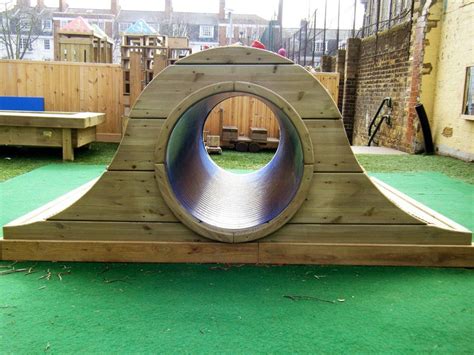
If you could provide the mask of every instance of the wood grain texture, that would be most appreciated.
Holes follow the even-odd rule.
[[[168,262],[213,263],[241,263],[286,264],[372,265],[411,266],[466,267],[474,267],[474,246],[390,245],[365,244],[361,245],[353,244],[282,243],[273,243],[255,242],[239,244],[231,244],[215,242],[146,242],[60,241],[16,240],[0,240],[0,260],[86,261],[91,262]]]
[[[122,70],[119,65],[105,64],[33,61],[19,60],[0,60],[0,96],[39,96],[45,98],[45,110],[63,112],[103,112],[106,116],[105,121],[98,126],[98,136],[102,137],[105,133],[110,135],[119,141],[121,136],[121,124],[123,112],[123,79]]]
[[[422,225],[341,225],[319,224],[296,224],[290,223],[264,238],[260,242],[351,244],[442,245],[471,245],[471,232],[461,232]],[[124,241],[163,241],[174,242],[207,241],[210,240],[197,234],[181,223],[145,222],[63,221],[39,221],[20,225],[4,226],[4,240],[57,240]]]
[[[154,155],[155,147],[161,128],[165,121],[164,119],[135,119],[128,121],[124,136],[111,163],[108,168],[110,170],[143,170],[154,171]]]
[[[178,65],[167,67],[151,82],[139,98],[130,114],[130,118],[160,118],[167,117],[170,113],[181,101],[194,92],[206,86],[231,81],[241,81],[260,85],[278,94],[291,104],[302,118],[341,118],[340,114],[334,102],[319,81],[311,75],[302,67],[295,65]]]
[[[308,120],[303,121],[308,129],[312,141],[315,160],[315,172],[362,172],[363,170],[357,161],[355,156],[351,149],[344,129],[342,120]]]
[[[190,56],[188,56],[176,62],[177,65],[202,64],[295,64],[287,58],[275,54],[275,53],[265,50],[249,47],[227,46],[222,47],[217,47],[198,52]]]
[[[341,173],[335,174],[315,173],[305,201],[289,223],[346,224],[422,224],[424,223],[402,211],[391,202],[377,189],[366,175],[361,173]],[[81,199],[72,206],[50,219],[52,220],[129,221],[168,222],[177,222],[176,218],[162,198],[155,181],[154,172],[124,171],[107,171],[101,178]]]
[[[293,264],[370,265],[403,266],[430,266],[453,267],[474,267],[474,246],[444,246],[422,245],[387,245],[367,244],[363,245],[351,244],[283,243],[268,243],[260,242],[259,247],[259,263]]]
[[[294,242],[301,243],[305,242],[309,243],[352,244],[398,244],[445,245],[470,245],[472,240],[472,236],[470,232],[461,232],[454,230],[438,228],[434,226],[420,225],[396,225],[374,224],[341,224],[337,225],[327,224],[303,224],[289,223],[274,233],[261,240],[261,242]]]
[[[176,222],[177,220],[161,197],[157,187],[153,172],[108,171],[103,174],[98,182],[78,201],[70,207],[50,218],[52,220],[112,221],[144,221],[167,222]]]
[[[318,223],[341,224],[424,224],[422,222],[403,211],[396,206],[376,188],[367,175],[362,173],[340,173],[336,174],[326,173],[314,173],[313,183],[305,202],[290,222],[295,223]]]
[[[350,148],[347,138],[342,128],[342,120],[304,120],[313,143],[314,157],[314,167],[316,172],[363,172]],[[109,167],[109,170],[129,170],[152,171],[154,168],[154,151],[160,134],[160,130],[165,120],[143,119],[134,119],[129,121],[122,141],[112,162]]]
[[[72,133],[70,128],[66,128],[62,129],[62,157],[64,161],[73,161],[74,159],[74,154],[72,138]]]
[[[36,112],[14,111],[0,111],[0,126],[31,127],[62,128],[80,128],[82,129],[98,125],[105,122],[105,113],[87,112],[50,112],[46,111]]]
[[[301,118],[291,105],[280,96],[270,90],[259,85],[243,82],[224,82],[207,86],[200,89],[188,96],[177,105],[168,116],[161,129],[155,150],[155,163],[160,164],[166,162],[166,150],[172,131],[184,112],[197,102],[205,98],[219,93],[240,92],[263,96],[280,110],[275,109],[275,114],[282,116],[281,120],[289,120],[294,127],[299,137],[302,149],[304,163],[309,165],[314,163],[313,150],[311,139],[308,131]]]
[[[14,226],[4,228],[4,239],[8,240],[12,239],[19,240],[29,239],[40,240],[79,240],[102,241],[159,241],[178,242],[201,241],[208,241],[208,239],[198,235],[182,224],[181,223],[127,222],[104,222],[100,221],[96,222],[86,221],[44,221]]]
[[[2,260],[36,260],[69,261],[112,262],[147,262],[182,263],[186,262],[195,263],[258,263],[258,243],[231,244],[212,242],[115,242],[85,241],[68,241],[0,240],[0,246]]]

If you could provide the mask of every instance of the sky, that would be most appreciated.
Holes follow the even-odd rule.
[[[308,17],[308,13],[312,13],[317,8],[318,10],[317,27],[323,26],[324,17],[324,6],[325,0],[284,0],[283,19],[283,27],[299,28],[300,20]],[[226,7],[237,13],[250,14],[256,14],[268,20],[273,19],[277,13],[278,7],[278,0],[226,0]],[[219,0],[173,0],[173,11],[208,12],[218,12]],[[356,28],[362,26],[362,15],[363,7],[358,0],[340,0],[341,15],[340,22],[340,28],[352,29],[352,25],[354,13],[354,2],[357,2]],[[164,10],[164,0],[119,0],[123,9],[147,10]],[[110,0],[68,0],[70,7],[77,7],[106,8],[110,6]],[[337,16],[338,0],[327,0],[327,28],[337,28]],[[45,0],[46,5],[51,6],[58,6],[58,0]],[[36,1],[32,0],[33,5]]]

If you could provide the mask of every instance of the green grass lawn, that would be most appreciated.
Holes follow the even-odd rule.
[[[474,185],[474,164],[447,157],[439,156],[409,155],[357,155],[357,159],[367,171],[376,173],[381,172],[439,172]],[[61,149],[2,147],[0,151],[0,181],[4,181],[13,177],[52,163],[61,163]],[[256,170],[267,164],[275,152],[243,153],[232,151],[224,151],[222,155],[212,155],[212,159],[220,166],[226,169]],[[107,143],[93,143],[89,149],[82,149],[76,150],[74,163],[63,163],[66,164],[84,164],[107,165],[111,161],[118,145]]]

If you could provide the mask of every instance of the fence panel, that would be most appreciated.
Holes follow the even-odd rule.
[[[279,126],[274,114],[266,104],[257,98],[249,96],[237,96],[223,101],[212,110],[206,122],[204,129],[212,135],[221,135],[220,128],[220,120],[221,114],[223,119],[222,126],[236,126],[240,135],[249,136],[250,127],[255,127],[266,128],[268,132],[268,137],[275,138],[279,138]],[[314,75],[329,92],[337,104],[339,88],[339,73],[315,73]]]
[[[97,141],[120,141],[122,132],[123,99],[122,70],[119,65],[105,64],[77,63],[12,60],[0,60],[0,96],[39,96],[45,98],[45,110],[49,111],[82,112],[86,111],[106,113],[106,122],[97,127]]]

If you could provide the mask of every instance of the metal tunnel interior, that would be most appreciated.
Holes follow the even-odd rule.
[[[214,107],[224,100],[234,96],[248,96],[249,94],[241,92],[228,92],[212,95],[195,103],[181,115],[170,135],[166,152],[166,170],[170,184],[177,200],[193,217],[212,226],[224,229],[235,230],[257,227],[270,221],[276,217],[287,207],[294,197],[302,181],[304,165],[302,145],[296,129],[286,114],[271,102],[261,97],[257,97],[266,103],[277,117],[280,127],[280,143],[274,156],[270,162],[258,171],[247,174],[236,174],[225,170],[214,163],[207,153],[203,141],[203,127],[208,116]]]

